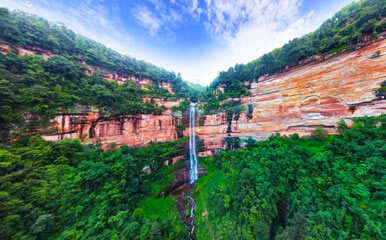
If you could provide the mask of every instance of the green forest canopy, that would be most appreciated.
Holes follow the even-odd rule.
[[[212,239],[203,213],[206,209],[215,239],[269,239],[282,240],[325,239],[383,239],[386,234],[385,208],[386,204],[386,115],[378,117],[367,117],[354,119],[355,123],[352,129],[348,129],[343,121],[338,124],[340,134],[327,138],[302,139],[296,134],[289,137],[271,136],[268,140],[256,143],[252,141],[246,148],[234,151],[227,150],[211,159],[201,162],[210,173],[200,178],[196,184],[196,199],[198,210],[196,216],[198,239]]]
[[[33,15],[18,11],[9,12],[6,8],[0,8],[0,41],[4,42],[12,46],[37,47],[54,52],[55,54],[64,56],[71,61],[78,63],[83,60],[88,64],[106,70],[140,78],[146,78],[150,79],[156,83],[167,82],[172,83],[173,89],[177,97],[186,97],[190,95],[192,90],[182,79],[180,75],[155,66],[149,63],[127,56],[125,56],[97,42],[75,33],[61,24],[49,22],[43,18]]]
[[[14,239],[150,239],[154,240],[165,239],[187,239],[187,231],[174,205],[174,200],[170,197],[159,199],[155,198],[171,178],[173,166],[161,168],[165,161],[182,154],[184,150],[181,146],[188,139],[182,139],[173,142],[153,144],[145,148],[129,148],[125,146],[118,150],[103,152],[100,148],[82,144],[77,140],[64,140],[57,142],[48,142],[36,136],[21,137],[8,148],[0,148],[0,240]],[[145,173],[144,168],[148,166],[152,169],[152,173]],[[144,210],[143,205],[148,207]]]

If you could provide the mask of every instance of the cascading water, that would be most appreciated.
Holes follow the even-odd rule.
[[[177,196],[176,206],[188,230],[190,240],[195,240],[195,219],[196,203],[191,191],[195,183],[198,179],[199,173],[204,174],[206,173],[204,169],[198,166],[198,162],[196,146],[195,124],[196,118],[196,103],[191,103],[189,110],[189,156],[190,154],[189,162],[182,167],[184,168],[179,168],[175,178],[166,186],[164,190],[168,195],[171,194]]]
[[[195,103],[191,103],[190,108],[190,114],[189,112],[190,122],[189,120],[190,128],[189,148],[190,154],[190,184],[193,184],[198,178],[198,167],[196,149],[196,145],[195,126]]]
[[[190,177],[190,184],[193,185],[194,183],[198,178],[198,164],[196,150],[196,146],[195,125],[195,108],[196,104],[195,103],[191,103],[189,117],[190,117],[189,122],[190,127],[189,140],[190,163],[190,167],[189,171]],[[195,225],[195,214],[196,206],[194,198],[189,194],[186,194],[187,199],[190,207],[190,214],[189,219],[191,219],[190,225],[190,229],[189,236],[190,234],[190,239],[195,239],[194,235]]]

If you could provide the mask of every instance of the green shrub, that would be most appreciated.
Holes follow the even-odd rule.
[[[311,135],[314,139],[319,140],[324,140],[328,138],[328,131],[323,128],[324,127],[319,126],[313,131],[312,131]]]
[[[208,176],[202,176],[196,184],[198,204],[196,219],[197,233],[208,232],[203,208],[201,202],[205,204],[213,234],[219,239],[298,239],[384,239],[384,221],[383,210],[386,202],[384,196],[385,190],[382,184],[384,177],[386,134],[386,116],[353,119],[355,126],[351,129],[347,128],[342,135],[338,135],[321,142],[303,138],[296,141],[287,137],[273,136],[248,148],[230,151],[226,150],[214,157],[213,168],[209,168]],[[317,128],[323,137],[328,136],[323,128]],[[211,239],[210,236],[199,239]]]
[[[184,131],[186,128],[184,124],[180,123],[176,125],[176,131]]]
[[[183,137],[183,133],[186,128],[184,124],[180,123],[176,125],[176,131],[178,138],[179,138]]]
[[[248,119],[252,119],[253,117],[253,106],[254,105],[250,104],[248,106],[248,116],[247,114]]]
[[[23,137],[20,142],[6,148],[0,148],[0,213],[0,239],[112,239],[114,235],[118,239],[150,239],[137,237],[143,233],[145,237],[154,234],[154,239],[186,239],[187,232],[175,207],[173,198],[167,197],[156,199],[152,190],[154,186],[169,180],[171,168],[165,168],[163,164],[166,160],[183,153],[184,139],[172,142],[152,144],[145,148],[133,148],[123,147],[118,150],[104,152],[99,148],[84,150],[82,144],[76,140],[64,140],[57,142],[48,142],[36,136],[31,137]],[[154,226],[162,218],[162,234],[156,238],[157,228],[152,229],[145,226]],[[148,165],[152,168],[152,172],[148,174],[143,174],[143,168]],[[148,198],[151,204],[143,207],[139,204]]]
[[[198,125],[201,126],[205,125],[204,124],[204,117],[200,116],[198,121]]]
[[[345,121],[343,120],[339,120],[337,126],[338,124],[338,132],[339,134],[343,134],[348,128],[348,127]]]
[[[290,138],[294,140],[299,140],[300,138],[298,133],[295,133],[290,136]]]

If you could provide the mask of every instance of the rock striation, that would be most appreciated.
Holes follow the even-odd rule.
[[[375,92],[386,79],[386,40],[382,40],[361,49],[351,52],[342,52],[326,60],[318,59],[306,65],[299,66],[278,74],[263,77],[256,82],[252,83],[250,96],[240,98],[241,105],[252,110],[252,114],[248,114],[248,110],[241,113],[238,120],[232,120],[230,132],[228,129],[227,112],[221,112],[214,115],[200,116],[202,125],[196,127],[197,134],[205,143],[206,155],[210,155],[215,149],[224,148],[226,138],[235,137],[243,138],[252,137],[257,140],[265,139],[276,132],[286,136],[298,132],[300,136],[308,135],[318,126],[322,126],[331,133],[335,133],[338,120],[345,119],[349,124],[352,117],[373,116],[386,113],[386,100],[376,96]]]
[[[73,139],[78,138],[85,142],[90,142],[102,145],[106,150],[111,142],[119,145],[127,145],[132,147],[143,146],[147,145],[151,142],[163,142],[176,140],[178,138],[175,126],[182,120],[173,116],[170,109],[165,110],[162,115],[140,114],[136,115],[114,116],[109,116],[91,107],[79,106],[76,108],[72,109],[70,114],[58,115],[53,121],[56,130],[54,133],[42,136],[47,140],[57,141],[63,139]],[[174,106],[178,106],[179,101],[168,101],[160,100],[156,103],[170,108]]]

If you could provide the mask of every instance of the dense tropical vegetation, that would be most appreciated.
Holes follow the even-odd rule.
[[[197,239],[210,239],[211,237],[205,218],[202,214],[206,208],[212,231],[217,239],[383,239],[386,234],[386,222],[384,216],[386,185],[385,179],[386,163],[386,115],[378,117],[368,117],[355,119],[355,124],[351,129],[342,121],[339,126],[340,136],[326,136],[326,131],[319,128],[313,134],[313,139],[304,139],[295,134],[290,137],[272,136],[264,142],[250,142],[246,148],[234,151],[225,151],[210,159],[203,159],[202,163],[209,170],[209,174],[199,179],[197,184],[196,201],[198,205],[197,222]]]
[[[187,232],[174,204],[173,198],[167,197],[159,199],[155,198],[172,177],[172,167],[162,168],[165,161],[177,155],[183,154],[183,144],[187,139],[181,139],[176,142],[153,144],[148,147],[135,149],[124,147],[118,150],[104,152],[98,147],[91,145],[85,145],[76,140],[63,140],[59,142],[48,142],[37,136],[27,136],[21,138],[10,147],[0,149],[0,239],[155,239],[186,239]],[[144,171],[147,167],[151,169],[151,174]]]
[[[262,76],[266,74],[273,74],[281,71],[287,66],[294,65],[300,61],[317,54],[321,54],[322,56],[346,49],[352,49],[362,42],[366,36],[372,39],[377,39],[378,34],[386,30],[386,2],[382,0],[363,0],[352,3],[338,12],[332,17],[323,23],[316,31],[290,41],[281,47],[270,52],[247,64],[237,64],[226,71],[220,72],[217,78],[211,84],[209,89],[210,93],[220,85],[224,87],[224,93],[218,95],[219,101],[231,97],[238,97],[248,94],[248,87],[251,81],[256,81]],[[212,96],[209,94],[202,100],[215,101],[214,97],[207,99]],[[248,83],[246,86],[244,82]]]

